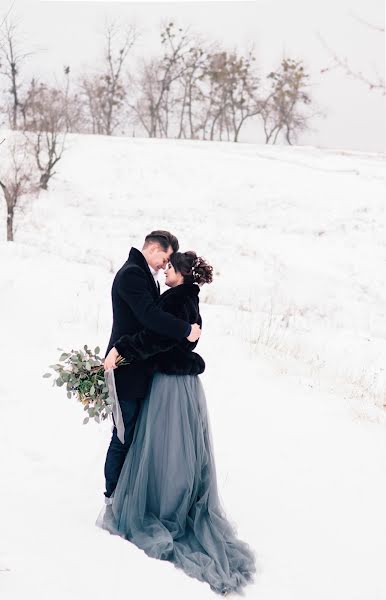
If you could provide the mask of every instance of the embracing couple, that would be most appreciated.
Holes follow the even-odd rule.
[[[128,259],[115,276],[112,288],[113,322],[112,332],[105,359],[105,371],[112,377],[119,410],[114,412],[114,428],[105,463],[106,490],[104,507],[97,521],[99,526],[132,542],[152,557],[170,561],[189,575],[209,584],[213,591],[222,594],[239,591],[252,580],[255,569],[254,553],[246,543],[238,539],[221,506],[218,494],[213,449],[204,391],[198,375],[206,369],[202,357],[193,351],[199,339],[202,322],[199,309],[199,286],[212,281],[213,268],[193,251],[180,252],[177,238],[167,231],[153,231],[145,239],[142,251],[132,247]],[[161,296],[157,275],[161,268],[165,269],[165,283],[170,288]],[[116,367],[121,356],[127,364]]]

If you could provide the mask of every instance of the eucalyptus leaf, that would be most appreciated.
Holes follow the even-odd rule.
[[[75,350],[73,349],[69,352],[59,349],[62,353],[58,363],[50,365],[50,369],[54,371],[56,375],[53,379],[53,385],[60,387],[65,386],[66,390],[66,394],[69,399],[73,396],[82,404],[83,410],[86,414],[83,422],[86,423],[92,419],[99,423],[108,418],[112,411],[112,407],[113,399],[108,398],[108,387],[104,375],[103,359],[97,354],[101,351],[99,346],[95,347],[94,353],[86,344],[82,349]],[[47,373],[42,376],[47,379],[52,376],[52,373]]]

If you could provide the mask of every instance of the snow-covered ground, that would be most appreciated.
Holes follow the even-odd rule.
[[[386,281],[385,156],[295,147],[291,148],[196,142],[72,136],[49,191],[27,202],[17,217],[15,243],[0,242],[0,357],[3,367],[0,385],[1,516],[0,521],[0,595],[6,600],[30,598],[42,600],[214,598],[207,586],[189,578],[168,563],[150,559],[132,545],[93,526],[102,503],[104,458],[110,435],[109,424],[82,426],[82,408],[41,377],[58,357],[57,347],[106,346],[111,328],[110,286],[115,272],[126,259],[131,244],[140,248],[145,234],[156,228],[166,228],[178,235],[182,249],[194,249],[215,265],[216,281],[201,290],[204,331],[198,347],[208,365],[203,377],[211,419],[221,495],[230,518],[237,524],[240,536],[257,550],[259,574],[245,597],[262,600],[385,600],[384,566],[386,557],[386,396],[385,391]],[[0,221],[5,229],[5,207],[0,202]]]

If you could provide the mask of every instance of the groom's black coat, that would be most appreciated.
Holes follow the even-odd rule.
[[[166,336],[175,340],[182,340],[188,336],[190,332],[189,320],[183,320],[175,317],[158,307],[159,291],[148,265],[142,253],[137,248],[132,248],[127,261],[116,274],[112,287],[113,327],[106,354],[124,334],[136,334],[145,328],[161,336]],[[114,372],[118,398],[121,400],[145,397],[152,372],[152,366],[150,361],[142,360],[126,366],[118,368]]]
[[[202,373],[205,368],[205,363],[200,355],[192,351],[196,346],[198,342],[190,342],[185,338],[179,341],[155,333],[146,329],[132,335],[124,335],[114,344],[119,354],[129,360],[133,366],[140,361],[146,360],[153,371],[158,371],[168,374],[187,374],[196,375]],[[198,323],[201,327],[202,321],[199,309],[199,287],[195,284],[182,284],[168,290],[160,297],[158,305],[162,310],[191,323]]]

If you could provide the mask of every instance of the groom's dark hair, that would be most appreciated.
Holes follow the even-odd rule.
[[[167,251],[170,246],[172,247],[174,253],[178,251],[179,247],[179,243],[177,238],[168,231],[160,230],[155,230],[146,236],[143,248],[145,248],[151,243],[157,243],[161,246],[164,251]]]

